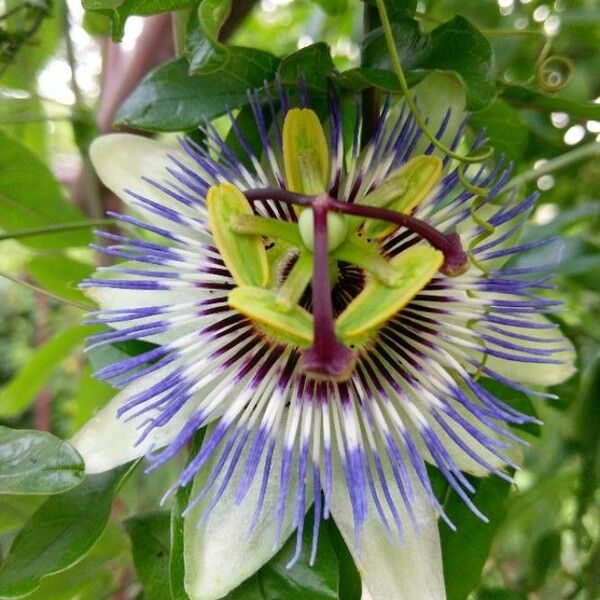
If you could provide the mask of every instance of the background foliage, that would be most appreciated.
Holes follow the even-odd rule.
[[[181,489],[170,512],[159,508],[158,498],[174,479],[178,464],[147,477],[133,466],[86,478],[79,456],[57,438],[71,436],[113,393],[110,387],[94,380],[80,349],[89,329],[79,325],[82,310],[91,303],[75,286],[99,260],[87,247],[92,238],[91,228],[115,202],[101,188],[91,172],[86,150],[92,137],[115,124],[166,136],[193,129],[206,118],[223,127],[220,117],[229,106],[239,107],[240,126],[247,124],[246,89],[272,80],[276,73],[292,83],[303,73],[311,90],[323,90],[328,75],[348,94],[362,93],[371,101],[380,91],[397,91],[373,5],[355,0],[241,0],[231,3],[223,0],[187,0],[82,0],[6,0],[0,7],[0,421],[0,505],[0,598],[183,600],[180,511],[190,490]],[[578,374],[554,391],[560,400],[546,402],[513,395],[508,400],[531,406],[546,424],[522,433],[531,442],[515,489],[494,478],[477,481],[476,503],[492,522],[484,526],[453,496],[445,493],[447,512],[460,526],[457,534],[440,525],[449,600],[592,599],[600,597],[600,203],[600,78],[600,8],[594,0],[427,0],[387,0],[396,40],[411,86],[431,72],[444,72],[465,87],[473,131],[484,127],[497,152],[514,161],[518,183],[525,192],[539,187],[544,193],[525,236],[531,241],[556,235],[550,251],[562,259],[554,274],[567,309],[557,318],[578,349]],[[338,532],[328,523],[313,570],[302,562],[287,572],[288,546],[230,596],[228,600],[360,598],[360,582]],[[140,348],[130,344],[91,355],[94,368],[123,353],[135,354]],[[157,50],[147,43],[153,30],[161,41]]]

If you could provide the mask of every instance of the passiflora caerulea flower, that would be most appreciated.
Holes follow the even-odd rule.
[[[200,428],[209,425],[202,446],[181,473],[177,486],[194,482],[185,529],[186,588],[192,599],[220,598],[265,563],[297,529],[299,558],[305,513],[314,505],[313,561],[321,518],[334,517],[373,599],[445,598],[436,516],[446,517],[432,490],[425,463],[434,464],[473,511],[472,486],[463,473],[511,478],[505,467],[518,467],[514,446],[518,439],[508,426],[534,420],[497,399],[482,385],[481,376],[536,396],[540,386],[559,383],[573,372],[573,348],[543,314],[559,304],[539,294],[548,284],[541,268],[502,268],[506,260],[532,247],[518,242],[520,227],[537,198],[498,197],[510,174],[498,164],[476,166],[466,186],[460,168],[421,138],[423,133],[407,109],[384,104],[370,140],[361,148],[361,111],[357,109],[353,131],[344,131],[340,101],[330,90],[326,115],[321,121],[304,92],[295,108],[281,86],[276,94],[249,94],[263,153],[258,156],[232,116],[231,133],[244,156],[238,156],[209,123],[203,129],[204,145],[182,138],[179,149],[132,134],[112,134],[97,139],[90,153],[101,180],[127,204],[132,214],[114,215],[131,234],[98,233],[111,244],[100,249],[127,262],[103,268],[83,285],[102,308],[89,319],[112,328],[90,338],[90,348],[136,338],[156,344],[149,351],[103,368],[96,375],[122,389],[73,439],[90,473],[103,471],[146,454],[153,470],[177,454]],[[442,137],[448,124],[449,112],[436,133]],[[487,197],[475,194],[472,185],[488,189]],[[454,133],[453,149],[462,138],[462,127]]]

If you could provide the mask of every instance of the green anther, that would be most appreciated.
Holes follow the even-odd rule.
[[[303,251],[298,257],[294,265],[288,274],[283,284],[278,290],[276,298],[276,303],[279,308],[285,312],[289,312],[294,306],[298,304],[304,292],[311,281],[313,272],[313,257],[311,252]]]
[[[302,240],[297,226],[293,223],[284,221],[277,219],[245,214],[233,216],[230,222],[230,226],[232,230],[239,234],[252,235],[282,240],[298,248],[302,246]]]
[[[426,155],[415,156],[395,173],[383,182],[381,186],[360,200],[360,204],[386,208],[409,215],[428,194],[439,180],[442,172],[442,162],[440,158]],[[370,220],[366,222],[364,230],[365,236],[374,239],[384,237],[393,231],[394,226],[381,221]],[[392,191],[395,186],[399,191],[395,198]]]
[[[311,109],[292,109],[287,112],[284,123],[282,135],[283,141],[283,155],[287,186],[289,190],[298,193],[310,195],[317,195],[325,193],[329,174],[329,155],[327,141],[321,124],[316,114]]]
[[[420,245],[409,248],[390,261],[400,275],[395,287],[386,286],[376,279],[370,279],[361,292],[336,319],[336,336],[345,345],[358,344],[367,342],[377,330],[402,309],[421,290],[425,287],[444,262],[444,254],[428,245]]]
[[[354,236],[346,239],[332,254],[335,259],[353,264],[360,267],[368,273],[372,275],[387,286],[395,286],[401,278],[401,273],[388,261],[381,256],[375,247],[360,238]]]
[[[291,310],[286,312],[279,308],[275,291],[257,287],[243,286],[234,289],[229,293],[228,302],[231,307],[249,318],[266,334],[285,343],[290,343],[302,348],[309,348],[313,341],[313,319],[310,313],[297,305],[293,306]]]
[[[252,215],[252,208],[243,194],[234,186],[227,182],[210,188],[206,200],[210,229],[221,256],[227,267],[238,285],[249,285],[261,287],[268,285],[269,279],[269,267],[265,248],[261,239],[257,236],[242,235],[233,230],[230,224],[234,218],[241,215]]]
[[[328,249],[330,252],[339,246],[345,240],[347,233],[347,220],[340,214],[329,212],[327,215],[327,233]],[[314,246],[314,223],[313,212],[311,208],[306,208],[299,214],[298,225],[301,237],[306,248],[312,251]]]

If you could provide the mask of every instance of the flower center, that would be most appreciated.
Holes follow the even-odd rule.
[[[209,221],[214,240],[237,285],[228,297],[230,306],[247,316],[268,335],[303,348],[303,370],[313,378],[345,380],[351,376],[356,360],[356,347],[369,342],[381,327],[425,287],[438,270],[450,276],[458,275],[468,267],[468,259],[457,234],[446,235],[410,214],[441,177],[442,163],[439,158],[423,155],[411,159],[363,197],[341,202],[327,192],[331,165],[326,137],[316,114],[310,109],[292,109],[286,113],[282,133],[282,146],[287,189],[263,188],[242,192],[229,183],[212,187],[207,197]],[[366,283],[338,315],[334,313],[331,266],[341,262],[357,266],[366,274]],[[384,239],[398,227],[406,228],[428,244],[416,243],[390,260],[380,253],[378,240]],[[298,216],[297,222],[261,217],[260,205],[267,209],[274,203],[288,205]],[[281,283],[271,267],[280,264],[286,249],[294,248],[298,256]],[[311,293],[311,313],[301,303],[309,285]],[[266,252],[265,239],[276,242]]]

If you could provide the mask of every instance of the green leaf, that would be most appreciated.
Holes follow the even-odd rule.
[[[344,13],[347,9],[347,0],[312,0],[317,4],[326,12],[331,15],[339,15]]]
[[[495,148],[497,155],[503,154],[510,160],[517,160],[521,158],[526,148],[528,137],[527,126],[515,110],[503,102],[497,101],[486,108],[471,115],[468,125],[476,131],[484,129],[490,144]]]
[[[94,600],[105,597],[107,589],[109,589],[115,584],[114,563],[120,559],[123,560],[127,547],[126,538],[123,532],[114,524],[109,524],[105,531],[87,555],[80,561],[66,570],[44,578],[36,590],[22,597],[21,600],[83,600],[87,599]]]
[[[288,570],[287,565],[295,552],[296,534],[293,534],[280,551],[252,577],[235,590],[226,596],[224,600],[321,600],[338,599],[339,579],[336,556],[332,545],[325,531],[321,531],[315,565],[311,567],[308,563],[311,549],[313,524],[313,509],[306,515],[301,558]]]
[[[83,7],[89,11],[95,11],[103,15],[110,17],[112,36],[114,41],[120,41],[123,36],[126,21],[131,15],[143,16],[179,10],[196,4],[194,0],[83,0]]]
[[[157,347],[155,344],[140,340],[130,340],[92,349],[86,356],[95,371],[107,366],[128,358],[134,356],[145,353]]]
[[[80,291],[77,287],[80,282],[93,273],[94,267],[90,264],[73,259],[61,254],[54,254],[50,255],[40,255],[33,258],[25,267],[27,271],[37,285],[57,296],[79,303],[90,304],[91,299]]]
[[[29,149],[33,151],[37,157],[44,161],[47,157],[48,147],[48,126],[42,119],[46,116],[44,107],[39,98],[34,97],[16,98],[0,93],[0,122],[2,126],[2,130],[12,138],[17,139]]]
[[[265,80],[272,80],[278,65],[278,59],[273,55],[258,50],[234,47],[229,47],[229,61],[221,68],[211,73],[189,76],[188,71],[188,62],[184,59],[179,59],[160,67],[148,76],[121,106],[116,118],[116,123],[150,131],[178,131],[191,129],[199,124],[205,119],[211,119],[223,113],[228,109],[247,104],[246,90],[261,86]]]
[[[193,482],[190,482],[188,485],[178,488],[176,492],[173,506],[171,511],[170,544],[169,575],[171,600],[188,600],[188,596],[185,590],[184,583],[184,559],[183,555],[184,549],[184,521],[183,512],[188,504],[192,490]],[[192,445],[189,454],[189,460],[193,460],[202,445],[206,429],[202,429],[194,434]]]
[[[166,600],[170,598],[169,572],[170,540],[170,516],[168,511],[161,511],[138,516],[127,519],[124,523],[125,528],[131,540],[133,558],[136,570],[148,600]]]
[[[0,497],[0,535],[15,532],[23,526],[23,525],[39,507],[45,501],[45,496],[30,496],[2,494]]]
[[[504,385],[490,378],[482,377],[478,382],[483,388],[508,405],[522,413],[537,418],[538,414],[529,396],[524,393]],[[519,425],[513,425],[514,428],[528,433],[536,437],[541,436],[541,426],[537,423],[527,423]]]
[[[546,94],[537,90],[517,85],[503,84],[500,88],[500,95],[507,103],[517,106],[536,109],[548,112],[565,112],[576,118],[595,120],[600,120],[600,104],[592,102],[579,102],[556,95]]]
[[[73,397],[63,403],[62,408],[67,417],[67,423],[64,424],[67,431],[65,437],[69,437],[82,427],[87,421],[115,395],[115,389],[108,384],[93,377],[91,373],[92,370],[90,365],[85,365],[82,370],[77,389]]]
[[[84,463],[78,453],[66,442],[46,432],[26,430],[15,430],[0,426],[0,494],[53,494],[63,492],[80,484],[84,476]]]
[[[0,417],[12,417],[26,410],[36,397],[58,364],[72,353],[75,348],[82,344],[86,337],[96,332],[97,328],[86,326],[75,326],[64,330],[53,337],[45,344],[37,348],[20,371],[0,392]]]
[[[329,537],[335,553],[339,569],[339,581],[338,594],[339,600],[361,600],[362,596],[362,583],[360,575],[348,548],[333,519],[329,519],[328,524]]]
[[[393,23],[398,21],[407,16],[413,16],[417,8],[417,0],[384,0],[389,19]],[[365,0],[365,3],[373,7],[377,6],[375,0]]]
[[[278,71],[281,78],[284,83],[292,87],[296,87],[301,77],[309,86],[316,86],[324,89],[326,85],[326,78],[332,74],[335,68],[329,47],[324,42],[319,42],[305,47],[289,55],[283,59],[279,67]]]
[[[33,591],[37,588],[44,577],[66,569],[80,560],[87,554],[106,528],[114,497],[120,486],[132,470],[132,466],[128,465],[109,472],[86,477],[81,485],[63,494],[52,496],[36,511],[15,539],[8,555],[0,568],[0,598],[16,598]]]
[[[561,542],[561,535],[560,531],[554,530],[544,534],[536,541],[531,554],[530,565],[530,570],[527,577],[526,587],[530,591],[539,590],[544,584],[547,578],[560,564]]]
[[[0,165],[0,228],[8,233],[25,229],[62,223],[84,221],[84,215],[66,200],[59,185],[46,165],[40,161],[34,153],[19,142],[0,131],[0,145],[3,155]],[[88,245],[92,240],[91,232],[86,230],[75,231],[20,239],[23,243],[35,248],[50,249]]]
[[[189,68],[190,74],[209,72],[222,67],[229,58],[229,48],[218,41],[219,33],[231,10],[231,0],[203,0],[200,4],[197,11],[188,22],[188,31],[185,43],[185,54],[190,64]]]
[[[65,9],[63,0],[56,0],[52,2],[31,2],[27,3],[32,10],[40,9],[47,13],[38,31],[21,46],[16,54],[8,63],[6,70],[0,73],[0,86],[30,90],[34,90],[38,73],[55,51],[59,43],[62,24],[63,14]],[[7,0],[3,5],[2,13],[23,4],[20,0]],[[15,22],[19,20],[22,13],[16,13],[13,18]],[[18,24],[16,30],[22,29]],[[4,50],[5,40],[2,40]]]
[[[455,533],[448,527],[441,523],[440,530],[447,600],[464,600],[478,584],[495,534],[505,518],[508,508],[508,498],[511,487],[509,483],[495,476],[481,479],[470,479],[477,491],[471,499],[482,513],[488,517],[489,523],[482,522],[464,503],[456,493],[451,492],[444,505],[444,509],[449,518],[456,524],[458,529]]]
[[[392,25],[394,36],[403,66],[409,81],[415,82],[431,71],[440,71],[454,74],[461,81],[467,94],[467,108],[471,110],[480,110],[491,102],[495,93],[495,70],[493,50],[485,37],[465,18],[457,16],[451,20],[440,25],[429,34],[422,34],[416,20],[406,18],[399,19]],[[366,69],[352,70],[343,74],[342,81],[360,87],[370,84],[393,92],[399,89],[394,75],[388,71],[390,64],[387,48],[382,30],[377,28],[365,38],[363,46],[363,65]],[[384,70],[379,73],[373,69]]]

